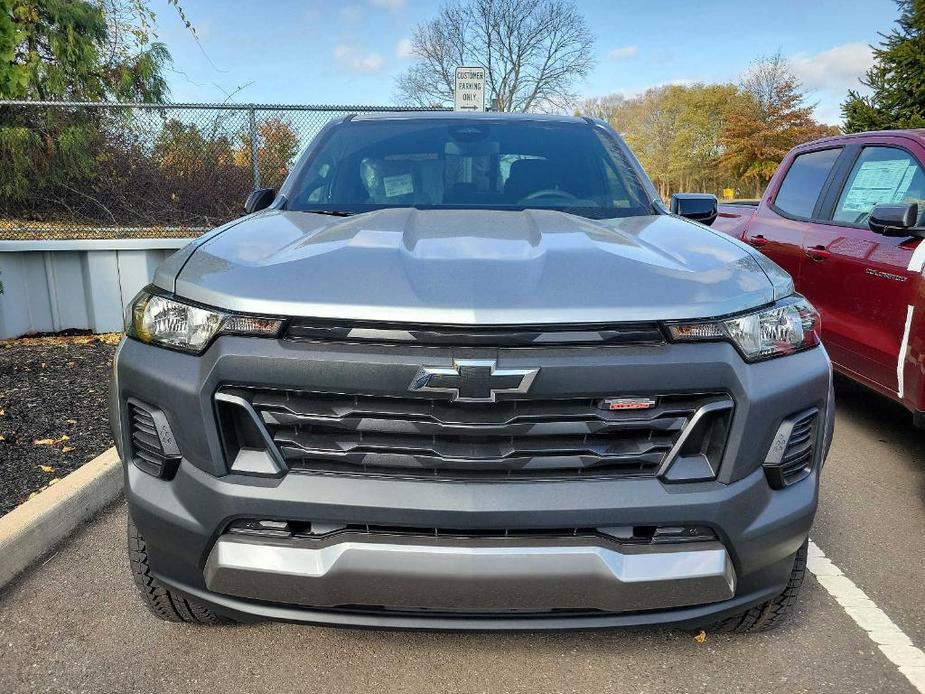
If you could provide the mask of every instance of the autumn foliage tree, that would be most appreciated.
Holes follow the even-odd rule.
[[[266,187],[279,187],[299,151],[300,143],[299,135],[288,121],[275,117],[262,119],[257,126],[257,159],[260,184]],[[234,154],[235,161],[239,166],[250,167],[252,151],[250,134],[245,132],[240,136],[238,145]]]
[[[781,161],[788,151],[798,144],[840,132],[837,128],[818,123],[812,118],[813,107],[807,104],[799,82],[787,61],[778,54],[755,62],[745,75],[740,86],[744,99],[739,99],[728,113],[720,138],[723,152],[718,161],[722,170],[750,185],[755,197],[759,197]]]
[[[719,170],[718,162],[723,150],[720,137],[730,112],[744,97],[733,84],[694,85],[670,85],[652,88],[633,98],[611,95],[586,101],[579,110],[580,114],[605,119],[621,134],[632,149],[664,198],[680,190],[716,192],[737,182],[734,176],[726,176]]]
[[[733,189],[738,196],[759,195],[784,155],[796,144],[837,132],[836,128],[816,122],[790,66],[778,55],[756,61],[738,85],[722,84],[668,85],[652,88],[630,99],[616,94],[587,100],[580,106],[579,113],[606,120],[621,134],[637,156],[663,197],[667,199],[673,191],[699,191],[719,193],[725,189]]]
[[[139,151],[134,157],[133,181],[126,181],[125,189],[137,189],[143,176],[148,178],[146,189],[149,198],[131,215],[137,218],[146,213],[155,217],[151,222],[181,226],[190,222],[202,224],[203,219],[217,222],[235,215],[240,209],[240,202],[252,188],[252,177],[249,165],[241,166],[236,162],[237,152],[234,144],[237,138],[234,119],[221,113],[196,123],[184,122],[176,118],[167,119],[161,127],[151,154]]]

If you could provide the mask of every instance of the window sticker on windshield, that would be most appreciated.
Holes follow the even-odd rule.
[[[410,194],[414,192],[413,181],[411,173],[384,177],[383,182],[385,196],[391,198]]]
[[[869,212],[873,206],[880,203],[901,201],[908,190],[915,172],[915,164],[904,158],[895,160],[864,162],[859,169],[845,197],[842,210]]]

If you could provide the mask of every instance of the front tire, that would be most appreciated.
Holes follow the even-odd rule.
[[[130,566],[134,581],[143,601],[151,613],[164,621],[192,623],[210,625],[234,623],[231,619],[217,614],[203,604],[172,591],[151,574],[145,542],[130,516],[127,531],[128,550]]]
[[[755,606],[741,613],[732,616],[714,624],[707,629],[715,632],[736,633],[756,632],[767,631],[777,627],[785,621],[797,599],[801,587],[805,577],[807,561],[808,539],[797,552],[789,581],[784,591],[773,599]]]

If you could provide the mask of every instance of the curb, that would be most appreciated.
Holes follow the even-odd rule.
[[[119,497],[123,486],[122,465],[115,448],[111,448],[68,475],[55,484],[0,518],[0,589],[20,573],[51,550],[82,524]]]

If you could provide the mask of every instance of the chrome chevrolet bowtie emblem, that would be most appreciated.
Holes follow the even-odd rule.
[[[467,402],[495,402],[497,393],[527,393],[540,369],[499,369],[495,360],[454,360],[453,367],[436,367],[422,366],[409,386],[410,390],[415,391],[451,394],[454,401]]]

